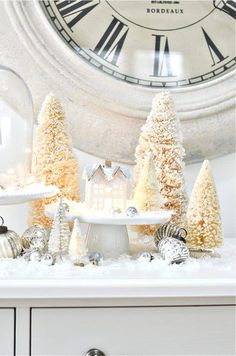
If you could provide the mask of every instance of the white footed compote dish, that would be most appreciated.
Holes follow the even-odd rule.
[[[56,186],[52,185],[45,185],[41,183],[31,183],[33,184],[29,184],[22,187],[14,188],[16,187],[11,187],[4,189],[0,189],[0,205],[7,205],[20,204],[28,202],[35,200],[54,196],[59,193],[59,189]]]
[[[86,236],[88,252],[90,253],[97,252],[101,253],[104,258],[118,258],[120,255],[129,253],[129,241],[127,229],[127,226],[144,225],[161,225],[169,221],[172,214],[170,211],[142,212],[136,214],[132,216],[128,216],[126,212],[122,213],[110,213],[103,211],[97,211],[85,208],[83,203],[68,202],[69,210],[67,214],[67,218],[70,222],[78,218],[81,223],[87,223],[88,227]],[[55,208],[55,204],[51,204],[46,207],[45,214],[51,218],[54,216]]]

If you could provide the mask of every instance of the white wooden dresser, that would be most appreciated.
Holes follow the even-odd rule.
[[[68,279],[60,280],[1,280],[0,285],[0,356],[7,356],[85,356],[89,349],[96,348],[102,352],[96,355],[115,356],[193,355],[235,355],[235,289],[234,278],[224,278],[164,279],[158,278],[154,279],[130,278],[120,279],[115,276],[112,280],[109,274],[109,278],[81,280]]]

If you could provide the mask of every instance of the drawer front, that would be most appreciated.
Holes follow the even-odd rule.
[[[36,356],[62,356],[84,356],[89,349],[98,348],[107,356],[126,356],[188,355],[234,355],[235,311],[233,306],[202,306],[200,307],[149,307],[81,308],[33,308],[31,316],[31,355]]]
[[[15,314],[14,309],[0,308],[0,356],[13,356],[15,353],[15,326],[14,328],[15,322]]]

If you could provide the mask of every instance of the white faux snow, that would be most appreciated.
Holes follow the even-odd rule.
[[[4,205],[19,204],[27,202],[34,200],[53,196],[59,193],[59,189],[55,186],[51,185],[45,185],[41,183],[33,183],[21,188],[10,187],[5,189],[0,189],[0,205]]]
[[[155,258],[152,262],[142,262],[134,259],[134,257],[127,256],[123,256],[116,260],[105,260],[101,266],[95,266],[90,264],[84,267],[75,267],[68,258],[62,263],[51,266],[46,266],[39,262],[26,262],[23,258],[11,259],[0,259],[0,279],[5,280],[72,280],[80,281],[85,280],[100,280],[127,280],[132,279],[139,280],[150,279],[155,280],[162,279],[190,279],[194,280],[203,279],[236,279],[235,264],[236,251],[234,241],[230,239],[225,241],[225,245],[217,251],[221,254],[221,258],[206,257],[201,259],[196,259],[190,258],[185,264],[177,265],[168,265],[166,261],[162,260],[159,254],[154,254]]]

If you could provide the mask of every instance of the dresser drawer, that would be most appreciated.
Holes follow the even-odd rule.
[[[13,308],[0,308],[0,356],[13,356],[15,351],[15,329],[14,325],[15,321],[15,313]]]
[[[234,323],[235,311],[233,306],[200,306],[198,307],[153,307],[77,308],[32,308],[31,313],[31,351],[33,356],[48,356],[52,355],[61,356],[84,356],[89,349],[97,348],[103,351],[106,356],[121,356],[180,355],[234,355],[234,347],[235,327]]]

